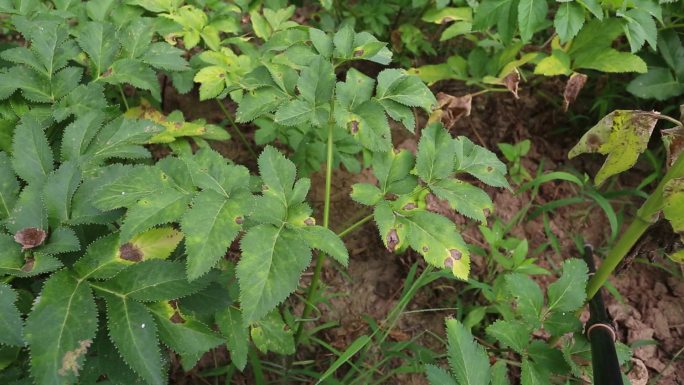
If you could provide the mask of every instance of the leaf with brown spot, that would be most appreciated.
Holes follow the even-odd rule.
[[[47,232],[39,228],[31,227],[20,230],[14,234],[14,238],[16,242],[22,245],[22,250],[32,249],[43,244],[47,236]]]
[[[652,132],[658,119],[659,114],[655,112],[632,110],[615,110],[606,116],[586,133],[569,153],[569,159],[583,153],[599,153],[607,156],[605,162],[595,177],[595,182],[598,186],[609,177],[629,169],[635,164],[640,154],[645,151]]]
[[[62,365],[58,372],[59,376],[65,376],[71,371],[76,377],[79,374],[80,366],[78,362],[80,357],[84,356],[91,345],[93,340],[88,339],[86,340],[79,341],[79,346],[73,350],[67,351],[64,355],[62,359]]]
[[[502,83],[514,96],[517,100],[519,97],[518,92],[519,88],[520,74],[517,68],[514,68],[511,72],[502,79]]]
[[[573,103],[584,86],[588,78],[586,75],[579,73],[573,73],[570,77],[567,82],[563,93],[564,103],[564,111],[568,110],[569,105]]]

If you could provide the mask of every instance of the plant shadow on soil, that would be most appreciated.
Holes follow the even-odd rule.
[[[659,385],[684,384],[677,374],[684,372],[684,360],[671,360],[684,345],[684,282],[661,269],[635,262],[631,267],[611,280],[623,298],[607,298],[607,306],[616,323],[621,341],[628,344],[653,340],[634,351],[633,370],[629,375],[634,385],[645,385],[660,374]],[[425,267],[420,256],[410,251],[400,256],[386,251],[373,224],[369,223],[347,236],[345,242],[350,253],[349,268],[345,271],[328,261],[322,274],[329,305],[322,305],[319,323],[333,321],[340,325],[321,332],[318,336],[338,350],[343,350],[359,336],[370,333],[364,315],[382,323],[399,298],[403,283],[411,265],[416,262]],[[583,132],[576,130],[568,134],[553,134],[558,127],[569,127],[568,116],[552,98],[540,98],[537,90],[521,86],[520,99],[500,93],[474,98],[471,116],[460,119],[450,131],[454,135],[463,135],[495,152],[499,142],[515,143],[525,139],[532,140],[532,149],[522,163],[533,176],[543,160],[544,172],[571,168],[594,176],[602,161],[597,157],[585,157],[569,162],[566,154]],[[579,234],[595,246],[604,246],[610,234],[608,221],[601,210],[591,209],[588,204],[561,207],[549,215],[550,228],[561,246],[561,256],[548,247],[538,258],[541,266],[551,269],[565,259],[578,256],[572,237]],[[390,340],[401,341],[417,337],[418,342],[437,352],[446,349],[429,333],[444,336],[444,317],[455,314],[454,309],[403,314],[390,334]],[[331,213],[331,228],[337,232],[369,212],[348,197],[353,183],[374,181],[372,174],[366,169],[359,176],[337,169],[334,173]],[[437,280],[419,291],[406,310],[454,308],[460,292],[466,285],[453,281]],[[188,119],[204,118],[211,123],[222,122],[223,114],[214,101],[197,102],[196,90],[187,95],[179,95],[168,87],[164,104],[165,113],[180,108]],[[206,355],[192,372],[185,373],[176,362],[172,367],[172,384],[208,384],[214,381],[198,377],[197,372],[226,364],[229,360],[226,351],[218,349]],[[494,215],[506,223],[532,199],[529,192],[516,195],[509,191],[487,188],[495,204]],[[513,227],[511,235],[528,240],[530,251],[548,242],[541,216]],[[229,142],[211,145],[224,156],[256,170],[256,163],[230,127],[226,126],[233,137]],[[541,204],[577,195],[576,186],[566,182],[551,182],[542,185],[533,204]],[[477,245],[485,245],[476,224],[446,209],[445,213],[462,229],[465,241]],[[322,364],[330,361],[330,353],[319,346],[299,348],[297,359],[320,362],[315,369],[323,373],[327,368]],[[320,172],[313,175],[309,200],[320,214],[324,196],[324,174]],[[416,150],[416,137],[395,126],[393,132],[397,147]],[[433,91],[461,95],[469,92],[461,83],[443,82],[432,87]],[[385,383],[418,385],[428,384],[422,375],[402,375]],[[536,87],[548,95],[562,95],[562,82],[548,81]],[[620,176],[616,186],[632,186],[644,176],[637,170]],[[474,256],[472,275],[483,275],[486,265],[481,256]],[[234,384],[253,384],[248,368],[245,375],[239,374],[233,377]],[[242,124],[241,128],[253,145],[254,127]],[[572,108],[578,114],[590,110],[580,102]],[[310,274],[305,274],[300,287],[307,287]],[[680,272],[680,267],[661,259],[670,268]],[[538,280],[543,286],[553,281],[542,276]],[[585,131],[594,123],[588,120],[582,123]],[[628,210],[624,221],[630,220],[632,212]],[[161,147],[156,155],[164,156]],[[228,103],[232,112],[235,105]],[[296,311],[301,313],[301,303]]]

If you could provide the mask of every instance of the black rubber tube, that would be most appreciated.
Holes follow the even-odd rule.
[[[616,335],[603,301],[603,289],[600,289],[598,293],[589,301],[590,317],[586,325],[586,333],[591,345],[593,374],[594,378],[594,385],[623,385],[622,375],[616,352],[615,343]],[[584,259],[588,266],[590,273],[593,274],[596,270],[593,258],[593,248],[589,245],[585,245],[584,255]]]

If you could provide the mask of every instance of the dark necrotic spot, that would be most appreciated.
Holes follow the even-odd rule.
[[[348,127],[351,133],[354,134],[358,133],[359,127],[359,122],[355,120],[351,120],[353,121],[349,122]]]
[[[395,251],[400,240],[399,239],[396,229],[391,229],[387,236],[387,247],[388,251],[393,252]]]
[[[460,260],[462,256],[462,253],[459,251],[455,249],[449,249],[450,257],[454,259],[455,260]]]
[[[184,318],[182,317],[178,311],[175,311],[171,317],[169,319],[172,323],[179,324],[184,323],[186,322]]]
[[[23,250],[34,248],[43,244],[47,236],[46,232],[40,228],[30,227],[21,230],[14,234],[14,238],[16,242],[22,245]]]
[[[601,144],[601,140],[599,136],[593,133],[588,136],[587,140],[587,144],[590,149],[597,149],[600,144]]]
[[[126,260],[134,262],[140,262],[143,258],[143,254],[141,250],[131,243],[126,243],[121,246],[119,250],[120,258]]]

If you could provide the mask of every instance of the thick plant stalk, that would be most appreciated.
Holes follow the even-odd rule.
[[[331,120],[328,125],[327,149],[326,166],[325,195],[323,215],[323,227],[328,228],[329,224],[331,190],[332,174],[333,150],[333,137],[334,121]],[[316,293],[325,257],[325,253],[319,252],[316,262],[312,278],[306,298],[305,306],[302,315],[303,320],[307,319],[313,309],[313,298]],[[299,343],[303,329],[303,323],[300,323],[295,334],[295,346]]]
[[[662,208],[663,204],[663,192],[665,184],[674,178],[676,178],[684,176],[684,156],[679,156],[673,165],[663,178],[656,188],[637,212],[637,216],[627,229],[611,249],[595,275],[590,280],[587,287],[587,298],[591,299],[604,284],[618,265],[625,257],[649,227],[653,224],[654,220]]]

